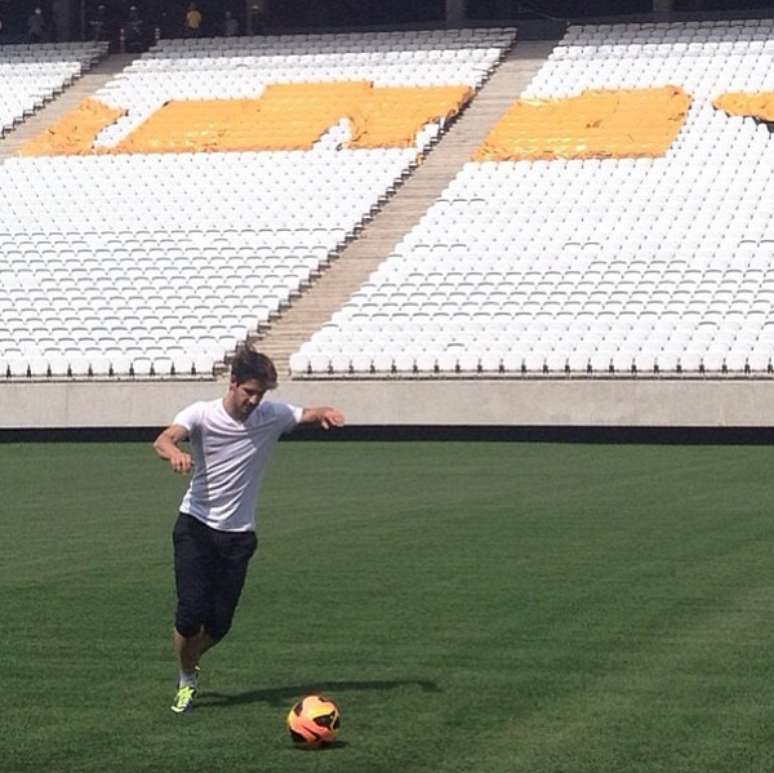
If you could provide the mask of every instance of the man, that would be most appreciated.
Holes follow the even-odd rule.
[[[89,23],[95,41],[100,41],[107,40],[107,25],[106,8],[104,4],[100,4],[97,8],[96,15]]]
[[[224,17],[224,35],[227,37],[239,36],[239,23],[238,21],[229,10],[226,10]]]
[[[254,0],[250,13],[250,30],[252,35],[262,35],[266,34],[268,14],[268,9],[267,0]]]
[[[125,27],[125,43],[127,52],[141,52],[144,47],[144,36],[143,21],[139,14],[137,7],[133,4],[129,9],[129,15]]]
[[[184,34],[188,37],[198,37],[201,31],[201,27],[203,19],[201,12],[198,9],[196,3],[192,2],[189,6],[185,16],[184,25]]]
[[[277,373],[271,359],[246,347],[238,352],[232,363],[230,382],[224,398],[206,402],[197,402],[182,410],[153,443],[158,457],[168,461],[174,472],[194,474],[183,500],[173,534],[177,604],[173,640],[179,668],[178,686],[172,710],[178,714],[191,710],[197,687],[199,659],[228,633],[245,579],[248,562],[256,548],[255,519],[259,488],[273,448],[280,437],[300,423],[318,424],[325,429],[344,425],[344,415],[330,407],[301,408],[263,400],[267,391],[276,387]],[[178,448],[180,442],[191,439],[191,455]]]
[[[31,43],[38,43],[45,42],[46,27],[41,8],[37,7],[34,11],[28,18],[27,22],[28,32],[28,41]]]

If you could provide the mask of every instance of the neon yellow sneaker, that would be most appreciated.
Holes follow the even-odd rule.
[[[182,686],[177,689],[174,701],[171,707],[171,710],[176,713],[185,713],[191,711],[193,707],[193,700],[197,690],[193,687],[187,686]]]

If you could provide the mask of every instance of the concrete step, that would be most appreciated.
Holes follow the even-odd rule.
[[[526,87],[555,46],[555,41],[525,41],[516,45],[503,60],[472,102],[418,167],[365,227],[359,237],[346,246],[323,274],[290,305],[268,329],[253,339],[252,343],[273,358],[280,374],[285,377],[289,370],[289,357],[352,295],[413,227],[470,158],[498,119]]]
[[[0,140],[0,162],[16,154],[26,142],[43,132],[82,101],[95,93],[127,66],[135,59],[136,55],[117,54],[106,57],[85,73],[70,86]]]

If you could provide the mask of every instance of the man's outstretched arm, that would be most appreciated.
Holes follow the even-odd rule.
[[[191,471],[193,465],[191,456],[177,447],[179,443],[189,438],[188,430],[183,426],[173,424],[162,432],[154,442],[153,447],[157,455],[164,460],[168,460],[173,471],[183,473],[187,473]]]
[[[345,421],[345,417],[341,412],[334,408],[326,406],[304,408],[301,418],[301,423],[316,423],[326,430],[332,427],[340,427],[344,425]]]

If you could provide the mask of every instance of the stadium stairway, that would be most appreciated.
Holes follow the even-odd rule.
[[[483,140],[492,126],[524,89],[543,64],[555,46],[556,41],[523,41],[516,44],[460,117],[451,127],[419,167],[366,225],[358,237],[348,244],[325,272],[265,331],[252,340],[254,346],[272,357],[281,375],[289,373],[289,358],[360,286],[377,266],[391,253],[399,241],[418,221],[434,200],[438,197]]]
[[[108,56],[84,74],[71,86],[0,140],[0,162],[16,154],[26,142],[44,131],[86,98],[91,96],[126,67],[136,58],[136,54],[117,54]]]

